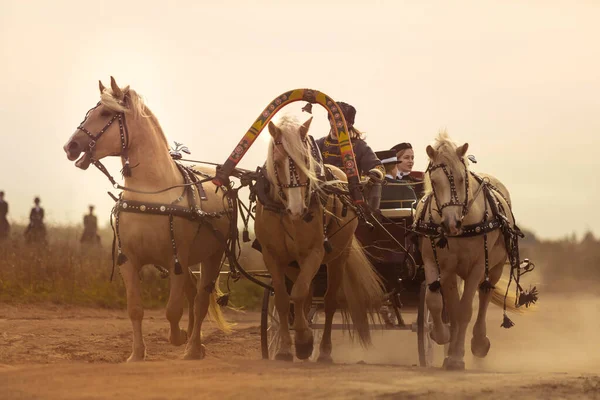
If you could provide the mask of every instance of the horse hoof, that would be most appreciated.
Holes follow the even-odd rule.
[[[180,329],[179,334],[175,337],[174,338],[172,334],[169,338],[169,342],[173,345],[176,346],[180,346],[186,343],[187,341],[187,333],[184,329]]]
[[[473,337],[471,341],[471,349],[472,353],[475,357],[482,358],[486,357],[491,347],[491,343],[488,337],[484,337],[480,339]]]
[[[199,347],[187,348],[184,354],[183,360],[200,360],[204,358],[205,356],[205,346],[201,344]]]
[[[281,361],[285,361],[292,362],[293,360],[293,355],[289,353],[279,353],[275,355],[275,360]]]
[[[127,363],[136,362],[140,362],[145,360],[145,351],[141,354],[132,353],[128,359],[126,361]]]
[[[331,355],[326,354],[322,354],[318,357],[317,362],[321,363],[332,364],[333,364],[333,359],[331,356]]]
[[[432,340],[439,345],[444,345],[449,343],[450,341],[450,332],[448,326],[443,326],[442,331],[441,337],[438,338],[438,337],[435,330],[430,331],[429,335]]]
[[[296,351],[296,355],[298,359],[303,360],[307,359],[312,355],[314,347],[313,344],[313,338],[311,337],[309,341],[306,343],[296,343],[295,345]]]
[[[465,364],[463,360],[454,360],[447,356],[444,360],[443,364],[443,368],[448,371],[461,371],[465,370]]]

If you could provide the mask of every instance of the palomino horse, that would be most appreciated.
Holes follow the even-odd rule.
[[[363,345],[370,344],[369,316],[376,312],[383,296],[381,283],[354,235],[358,223],[356,211],[350,201],[336,195],[328,195],[323,181],[318,178],[316,171],[320,170],[313,154],[318,150],[307,134],[312,118],[302,125],[293,117],[284,116],[276,127],[271,121],[268,126],[272,139],[269,147],[265,178],[268,182],[269,190],[265,190],[267,199],[259,199],[256,212],[255,229],[256,236],[260,243],[265,264],[272,277],[275,294],[275,306],[282,322],[280,333],[280,347],[275,359],[292,361],[291,338],[287,323],[290,310],[290,297],[286,288],[286,272],[292,276],[296,275],[291,292],[291,299],[294,305],[294,321],[296,357],[306,360],[313,352],[313,335],[307,320],[306,312],[311,300],[311,283],[321,264],[327,264],[327,291],[324,298],[326,319],[321,343],[319,361],[331,362],[331,332],[333,316],[340,303],[345,302],[345,314],[349,315],[353,325],[352,332],[356,334]],[[342,171],[332,166],[327,166],[333,173],[338,182],[347,179]],[[339,288],[342,296],[338,297]]]
[[[479,289],[479,309],[473,331],[471,350],[476,357],[485,357],[490,349],[490,342],[486,334],[486,312],[490,301],[499,306],[508,290],[500,287],[500,280],[506,260],[511,256],[511,264],[515,257],[517,228],[512,214],[510,195],[505,186],[495,178],[486,174],[475,175],[469,171],[466,155],[468,144],[457,147],[443,131],[436,139],[434,146],[428,146],[427,151],[430,161],[426,177],[427,193],[419,203],[417,209],[416,229],[428,235],[420,238],[420,247],[424,263],[426,280],[430,284],[426,294],[426,302],[433,319],[432,339],[439,344],[449,343],[448,356],[444,362],[446,369],[464,369],[465,338],[467,326],[472,318],[472,304],[475,293]],[[464,280],[464,290],[461,298],[457,286],[457,276]],[[450,321],[450,329],[443,323],[442,314],[444,305]],[[518,310],[512,301],[504,301],[511,311]],[[505,323],[510,323],[505,313]]]
[[[128,87],[121,89],[111,76],[111,88],[105,88],[100,81],[100,102],[88,112],[84,120],[64,146],[68,159],[74,161],[83,153],[75,166],[86,170],[92,162],[102,170],[103,166],[97,161],[108,156],[121,156],[124,166],[124,191],[115,208],[115,215],[119,254],[120,271],[126,287],[128,312],[133,326],[133,351],[128,361],[144,360],[146,354],[142,331],[143,309],[140,288],[139,270],[148,263],[170,268],[170,293],[165,315],[170,323],[170,342],[176,346],[186,343],[187,333],[179,327],[184,305],[183,294],[187,295],[190,310],[188,332],[192,333],[187,343],[184,358],[197,359],[204,357],[204,348],[201,342],[201,323],[209,310],[220,328],[228,329],[216,301],[215,289],[225,245],[217,236],[227,236],[229,224],[228,217],[211,219],[211,215],[225,215],[227,211],[221,196],[216,194],[213,183],[204,183],[204,188],[189,184],[182,193],[182,185],[190,180],[191,169],[183,170],[171,158],[166,138],[157,119],[145,105],[137,93]],[[190,273],[182,273],[181,269],[201,262],[201,277],[196,290]],[[191,210],[198,218],[187,218]]]

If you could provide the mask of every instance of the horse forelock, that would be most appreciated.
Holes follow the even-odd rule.
[[[308,145],[303,141],[300,132],[302,125],[297,118],[291,115],[284,115],[277,123],[276,125],[281,133],[281,138],[279,138],[286,153],[294,162],[297,168],[305,174],[310,183],[310,189],[318,189],[319,185],[319,181],[316,175],[315,170],[316,161],[312,155],[310,144],[310,140]],[[274,179],[273,173],[274,169],[274,154],[275,148],[273,139],[271,139],[271,145],[269,146],[268,165],[268,173],[271,179]]]
[[[452,174],[464,174],[465,165],[469,171],[469,162],[467,158],[463,158],[464,164],[458,156],[456,151],[458,146],[450,137],[446,130],[442,130],[434,140],[434,142],[432,146],[436,152],[435,160],[429,160],[433,165],[440,164],[444,164]],[[425,174],[425,194],[432,192],[431,182],[429,174]]]

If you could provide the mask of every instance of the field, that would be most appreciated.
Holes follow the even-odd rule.
[[[479,360],[467,355],[467,372],[449,373],[438,368],[423,369],[417,366],[416,337],[413,333],[374,332],[374,346],[367,350],[353,344],[340,332],[334,333],[334,366],[303,362],[286,363],[260,360],[260,340],[258,304],[262,291],[246,282],[231,283],[232,302],[245,311],[226,310],[226,317],[237,324],[232,335],[223,334],[210,323],[205,324],[204,336],[208,356],[202,361],[181,361],[183,349],[168,344],[168,324],[164,316],[164,306],[168,293],[168,279],[162,279],[154,268],[147,266],[142,274],[145,306],[144,334],[148,350],[148,362],[131,365],[123,363],[129,354],[131,343],[131,326],[124,308],[124,289],[117,272],[111,284],[110,233],[102,232],[103,248],[80,247],[76,228],[50,228],[50,245],[46,250],[24,246],[15,228],[14,240],[0,245],[0,382],[4,399],[50,399],[127,397],[155,399],[200,397],[243,398],[397,398],[516,398],[600,398],[600,355],[597,350],[597,333],[600,328],[600,298],[593,289],[599,282],[600,245],[593,237],[550,242],[528,241],[523,244],[523,255],[536,260],[537,268],[532,280],[540,288],[541,296],[537,310],[529,315],[513,317],[516,326],[509,330],[499,328],[501,310],[490,308],[488,330],[493,346],[487,359]],[[254,255],[247,255],[243,261],[254,265],[261,260]]]

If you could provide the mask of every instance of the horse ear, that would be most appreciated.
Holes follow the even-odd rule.
[[[123,93],[122,91],[117,84],[114,78],[114,77],[111,76],[111,88],[113,92],[113,96],[120,99],[121,98],[123,97]]]
[[[436,150],[430,145],[428,145],[426,149],[426,152],[430,159],[433,160],[435,158],[436,154]]]
[[[105,89],[105,87],[101,81],[100,79],[99,81],[99,88],[101,95],[104,91]]]
[[[299,131],[300,131],[301,138],[304,140],[308,134],[309,128],[313,119],[313,117],[311,117],[301,126]]]
[[[271,136],[275,139],[280,135],[280,131],[278,127],[271,121],[270,121],[268,125],[269,133],[270,131]]]
[[[457,154],[459,158],[463,158],[467,152],[469,146],[468,143],[465,143],[465,144],[461,146],[456,149],[456,154]]]

